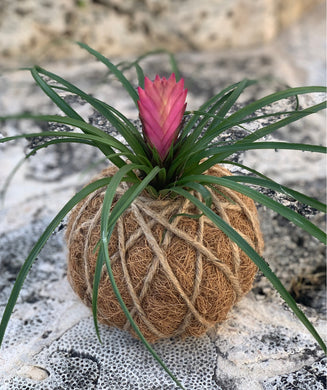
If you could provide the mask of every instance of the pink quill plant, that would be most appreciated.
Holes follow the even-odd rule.
[[[291,111],[274,111],[275,104],[283,100],[313,93],[325,96],[327,88],[318,86],[290,88],[272,93],[266,96],[238,107],[238,99],[245,89],[257,82],[246,79],[226,87],[201,105],[199,109],[187,113],[187,121],[183,122],[186,106],[186,91],[183,78],[177,82],[174,73],[168,78],[156,76],[154,82],[145,76],[137,60],[129,65],[135,66],[140,85],[137,92],[134,85],[124,75],[120,64],[116,66],[101,54],[80,41],[79,46],[86,50],[105,65],[120,82],[138,108],[143,128],[143,138],[135,124],[113,107],[83,91],[61,77],[38,66],[34,66],[30,71],[37,84],[65,115],[50,115],[23,113],[0,116],[0,123],[12,119],[26,119],[49,122],[76,128],[82,131],[45,131],[34,133],[30,132],[7,137],[0,137],[0,144],[23,138],[36,138],[41,141],[13,168],[0,192],[0,202],[10,181],[21,164],[39,150],[50,146],[69,142],[82,144],[96,148],[118,169],[114,176],[98,179],[84,187],[66,203],[46,228],[25,260],[15,281],[0,323],[0,348],[20,292],[30,269],[47,241],[69,212],[82,200],[99,190],[105,192],[102,205],[100,225],[100,239],[95,249],[99,246],[98,255],[93,282],[92,307],[94,322],[97,335],[100,340],[97,316],[98,308],[98,292],[104,264],[108,272],[108,278],[123,311],[133,330],[147,349],[179,388],[186,388],[167,367],[146,339],[137,325],[116,284],[109,252],[109,242],[118,220],[128,209],[136,198],[145,191],[156,199],[180,196],[192,203],[199,212],[195,217],[204,217],[220,230],[252,260],[279,293],[289,307],[311,334],[322,349],[327,355],[327,348],[323,339],[268,264],[243,236],[211,208],[213,192],[224,193],[224,188],[246,196],[279,214],[325,245],[327,241],[326,233],[301,214],[272,199],[258,189],[263,188],[292,197],[295,201],[326,214],[327,206],[318,200],[284,186],[268,178],[263,174],[245,165],[240,164],[231,159],[234,153],[249,150],[279,149],[300,150],[304,152],[327,153],[327,148],[320,145],[269,141],[264,138],[277,130],[298,120],[327,108],[325,100],[302,109],[300,105]],[[84,120],[61,95],[62,91],[67,91],[89,104],[115,128],[124,141]],[[242,167],[242,175],[218,177],[208,174],[210,167],[223,163]],[[225,132],[237,127],[247,126],[252,122],[257,123],[257,129],[227,142],[221,142],[219,137]],[[126,192],[114,203],[117,190],[122,182],[129,183]],[[179,71],[171,55],[172,70]],[[9,342],[3,348],[8,348]]]
[[[147,77],[145,77],[144,88],[138,87],[139,98],[138,103],[140,117],[143,127],[144,138],[149,145],[157,150],[162,161],[165,159],[171,146],[176,140],[180,131],[183,117],[186,107],[185,101],[188,89],[184,89],[184,79],[180,79],[177,83],[174,72],[167,80],[165,77],[160,78],[158,74],[153,82]]]

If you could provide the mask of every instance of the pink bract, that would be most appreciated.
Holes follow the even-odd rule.
[[[175,74],[173,73],[168,80],[164,77],[160,78],[157,74],[153,82],[147,77],[145,77],[144,89],[138,87],[139,98],[138,103],[140,118],[142,122],[144,137],[149,144],[157,150],[162,161],[165,159],[171,146],[177,138],[186,107],[185,98],[186,100],[187,89],[184,89],[184,78],[176,82]]]

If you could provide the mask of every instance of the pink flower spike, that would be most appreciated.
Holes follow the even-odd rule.
[[[167,79],[164,77],[160,78],[157,74],[153,83],[149,78],[145,77],[144,89],[138,87],[139,98],[138,103],[140,117],[143,127],[143,133],[146,141],[157,150],[162,161],[166,158],[170,147],[176,140],[179,132],[186,107],[186,101],[187,89],[184,89],[184,78],[177,82],[174,73]]]

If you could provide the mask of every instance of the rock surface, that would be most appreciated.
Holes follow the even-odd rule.
[[[155,49],[159,47],[174,51],[205,50],[214,50],[233,47],[248,47],[269,41],[277,35],[284,27],[289,25],[310,9],[313,5],[322,4],[322,0],[262,0],[254,2],[250,0],[202,0],[199,4],[197,0],[176,1],[172,0],[131,0],[127,1],[113,0],[44,0],[36,2],[32,0],[2,0],[0,6],[0,62],[4,66],[7,61],[14,58],[24,64],[30,63],[41,58],[63,58],[81,56],[82,52],[77,50],[71,41],[79,40],[89,44],[99,51],[111,56],[135,54],[142,54],[146,51]]]
[[[102,345],[97,340],[90,311],[82,305],[74,295],[66,279],[65,246],[63,239],[64,220],[49,240],[30,271],[9,324],[0,355],[0,390],[33,389],[46,390],[63,389],[172,390],[177,388],[141,345],[128,334],[112,328],[100,327]],[[321,351],[311,336],[285,305],[264,277],[259,273],[253,290],[231,312],[227,320],[200,339],[171,339],[155,344],[155,349],[187,389],[220,390],[278,390],[291,388],[317,390],[326,388],[326,362]],[[0,314],[2,314],[13,283],[24,259],[44,229],[61,207],[102,165],[92,166],[101,157],[87,148],[56,146],[40,151],[19,170],[8,190],[5,206],[0,212]],[[314,18],[314,24],[298,35],[300,40],[304,36],[309,49],[298,48],[293,29],[285,35],[292,37],[267,48],[235,53],[204,54],[186,53],[178,56],[182,72],[189,84],[189,108],[194,108],[225,86],[245,77],[270,77],[271,83],[261,83],[246,94],[241,103],[283,87],[287,84],[302,85],[315,78],[318,84],[324,83],[322,52],[312,49],[321,26]],[[274,213],[259,207],[266,246],[264,257],[292,293],[322,336],[326,340],[326,293],[324,281],[326,273],[324,246]],[[256,169],[323,201],[325,197],[325,158],[308,157],[307,153],[272,152],[269,158],[265,150],[264,155],[248,153],[242,157],[245,162],[256,162]],[[101,64],[90,62],[82,65],[53,64],[49,67],[60,75],[118,108],[128,117],[136,119],[137,113],[133,104],[115,81],[107,77],[105,69]],[[0,79],[0,114],[23,110],[57,113],[57,109],[53,107],[25,73],[5,73]],[[324,114],[318,114],[274,134],[277,139],[298,142],[319,143],[324,139],[325,119]],[[6,175],[27,149],[25,140],[0,146],[0,188],[4,183]],[[8,121],[0,128],[4,136],[46,129],[42,123],[23,121]],[[145,60],[144,65],[147,73],[151,78],[156,73],[167,74],[170,68],[165,56]],[[75,101],[73,105],[86,118],[90,117],[100,127],[107,127],[87,106]],[[308,215],[312,210],[302,209],[290,198],[280,197],[283,203]],[[303,59],[302,50],[312,51],[310,64]],[[319,213],[310,217],[321,226],[325,224]],[[290,169],[290,159],[296,158],[296,169]],[[292,54],[290,60],[284,57],[285,50]],[[305,35],[310,30],[314,38]],[[128,76],[135,79],[131,71]]]

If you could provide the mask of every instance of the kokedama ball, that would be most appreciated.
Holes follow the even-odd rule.
[[[247,255],[189,201],[179,196],[174,198],[154,199],[143,192],[123,214],[118,221],[109,243],[109,253],[116,282],[126,305],[146,339],[151,342],[176,335],[189,336],[198,336],[204,333],[212,326],[223,321],[234,304],[251,289],[257,268]],[[94,251],[100,238],[100,224],[102,205],[105,189],[100,189],[78,204],[70,215],[66,236],[69,250],[68,263],[68,277],[73,289],[86,305],[92,306],[93,281],[98,251]],[[212,210],[236,229],[243,238],[260,254],[263,249],[263,242],[254,202],[246,196],[221,186],[216,186],[216,190],[211,189],[212,199]],[[98,298],[98,318],[100,322],[128,330],[131,328],[116,298],[105,265],[103,266]],[[230,175],[229,171],[219,166],[215,166],[208,171],[209,175],[222,176]],[[116,168],[107,168],[96,179],[114,174]],[[122,185],[115,196],[114,204],[127,188]]]

